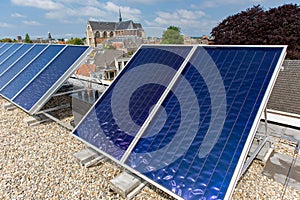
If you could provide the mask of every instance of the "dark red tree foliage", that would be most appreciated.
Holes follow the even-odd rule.
[[[288,45],[287,59],[300,59],[300,6],[296,4],[286,4],[277,8],[272,8],[266,11],[259,5],[258,5],[234,15],[226,18],[217,26],[213,28],[211,34],[214,38],[215,44],[254,45]]]

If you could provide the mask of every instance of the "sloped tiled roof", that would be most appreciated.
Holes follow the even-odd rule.
[[[88,22],[93,30],[108,31],[120,30],[133,29],[141,29],[142,27],[143,26],[139,23],[135,23],[131,20],[127,21],[115,22],[110,22],[92,21],[88,21]]]
[[[102,30],[111,31],[115,30],[116,23],[114,22],[106,22],[94,21],[90,21],[88,22],[93,30]]]
[[[135,23],[131,20],[127,21],[122,21],[116,24],[116,30],[120,30],[131,29],[139,29],[141,28],[141,24],[137,23]]]
[[[84,76],[89,77],[91,72],[95,72],[96,67],[95,66],[94,64],[84,64],[80,66],[76,72],[77,75],[81,75]]]
[[[300,115],[300,60],[285,60],[283,64],[283,68],[280,72],[276,81],[269,100],[268,103],[267,108],[285,112],[292,113]]]
[[[109,67],[115,67],[114,64],[114,59],[119,57],[123,55],[123,51],[119,50],[103,50],[105,51],[101,51],[101,53],[98,52],[95,56],[95,62],[94,64],[98,67],[102,68]]]

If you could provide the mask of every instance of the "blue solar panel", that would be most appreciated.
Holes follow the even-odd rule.
[[[10,55],[12,55],[12,53],[18,49],[22,44],[14,44],[12,45],[4,52],[0,55],[0,64],[4,63],[2,62],[9,58]]]
[[[127,66],[73,132],[74,136],[156,185],[175,197],[181,197],[185,199],[222,199],[230,197],[257,126],[260,115],[264,108],[273,84],[279,71],[280,63],[284,58],[285,46],[260,47],[236,46],[225,47],[221,46],[198,46],[190,52],[191,58],[186,58],[188,62],[180,68],[160,62],[164,59],[176,61],[172,48],[188,48],[186,47],[169,47],[165,51],[173,53],[157,53],[163,46],[143,46],[134,56]],[[181,66],[185,57],[178,54]],[[165,83],[161,81],[161,73],[167,78]],[[142,53],[151,51],[151,57]],[[148,75],[152,77],[151,82],[146,79]],[[176,81],[171,81],[171,76],[175,77]],[[148,58],[147,65],[142,61]],[[173,69],[178,70],[175,76]],[[163,102],[154,108],[158,102]],[[156,58],[156,62],[151,61]]]
[[[92,49],[87,46],[53,45],[37,44],[17,44],[11,45],[1,54],[4,60],[0,65],[0,94],[20,107],[31,114],[33,114],[41,108],[51,96],[81,63],[83,59]]]
[[[9,57],[4,61],[0,64],[0,74],[4,72],[7,68],[19,59],[27,50],[33,46],[34,45],[29,44],[26,44],[22,45],[19,49],[18,48],[14,54]]]
[[[1,90],[1,94],[2,94],[8,98],[13,100],[14,96],[18,93],[27,85],[29,81],[31,81],[34,77],[38,73],[62,50],[65,46],[61,45],[52,45],[54,46],[49,46],[32,62],[17,76],[4,88]]]
[[[6,50],[10,48],[13,44],[11,43],[6,43],[2,46],[1,47],[0,52],[0,56],[4,53],[5,53]]]
[[[17,74],[21,73],[24,69],[30,62],[34,60],[35,57],[47,47],[47,45],[43,45],[37,44],[30,49],[30,51],[26,52],[26,54],[21,57],[11,66],[4,72],[0,74],[0,93],[4,95],[7,94],[5,93],[10,91],[9,87],[8,89],[7,87],[6,92],[1,90],[4,88],[2,87],[4,86],[10,82]]]
[[[94,122],[88,120],[84,121],[75,133],[87,141],[89,141],[98,148],[110,154],[117,159],[120,159],[136,134],[148,113],[149,109],[156,103],[164,91],[167,85],[175,74],[177,69],[180,67],[191,48],[192,47],[172,47],[150,48],[146,47],[141,49],[134,58],[132,58],[120,75],[120,77],[128,77],[119,81],[115,81],[107,92],[103,94],[103,98],[99,101],[95,107],[95,112],[91,112],[88,118]],[[140,91],[131,97],[125,94],[135,91]],[[131,105],[129,110],[124,110],[123,106],[128,107],[129,102]],[[113,113],[110,106],[114,106],[115,110]],[[117,142],[116,147],[111,141]],[[130,116],[133,116],[133,123]],[[94,131],[90,135],[90,130]],[[122,104],[113,102],[122,102]],[[152,96],[148,96],[151,92]],[[122,130],[118,127],[121,126]]]
[[[277,63],[272,60],[278,60],[282,49],[273,49],[269,51],[253,48],[248,50],[229,48],[225,51],[221,48],[204,48],[199,47],[184,72],[173,92],[165,99],[163,106],[134,149],[126,163],[130,166],[176,194],[187,199],[215,198],[220,199],[224,198],[230,180],[233,175],[237,160],[241,153],[263,97]],[[156,129],[164,120],[164,128],[158,130]],[[157,132],[156,136],[151,137],[147,136]],[[229,66],[222,63],[231,62],[235,58]],[[204,68],[202,62],[207,62]],[[166,119],[162,118],[164,111]],[[265,55],[269,60],[263,59]],[[221,57],[222,61],[218,62]],[[208,60],[210,56],[212,60]]]
[[[12,100],[16,103],[25,109],[30,110],[38,101],[51,87],[65,73],[80,56],[84,53],[87,48],[86,46],[68,46],[39,74],[35,78],[31,83],[26,86],[27,87]],[[50,51],[53,52],[53,50]]]

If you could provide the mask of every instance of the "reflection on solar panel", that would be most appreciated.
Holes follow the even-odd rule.
[[[285,54],[286,46],[150,46],[146,45],[141,47],[112,84],[95,104],[73,132],[74,136],[118,163],[175,197],[187,199],[225,199],[230,197],[240,174],[241,169],[251,143],[261,114],[265,106]]]
[[[51,96],[62,84],[80,64],[83,58],[92,50],[87,46],[54,45],[38,44],[12,44],[6,43],[0,46],[0,72],[0,94],[20,107],[31,114],[33,114],[39,110],[47,101]]]

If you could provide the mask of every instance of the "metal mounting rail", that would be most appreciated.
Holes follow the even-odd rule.
[[[65,92],[57,93],[51,96],[53,97],[65,95],[74,93],[83,91],[87,90],[84,88],[83,89],[79,89]]]
[[[268,136],[260,143],[262,144],[259,144],[255,150],[247,160],[244,165],[242,169],[242,171],[241,175],[243,175],[250,165],[254,159],[263,147],[264,146],[267,141],[268,143],[268,141],[270,137]]]
[[[50,112],[66,108],[70,107],[70,104],[68,103],[66,104],[65,104],[51,108],[43,110],[40,111],[36,113],[36,115],[45,113],[46,112]]]
[[[46,112],[42,111],[40,111],[40,113],[51,119],[64,127],[72,131],[74,128],[74,127],[62,121],[50,114]]]

